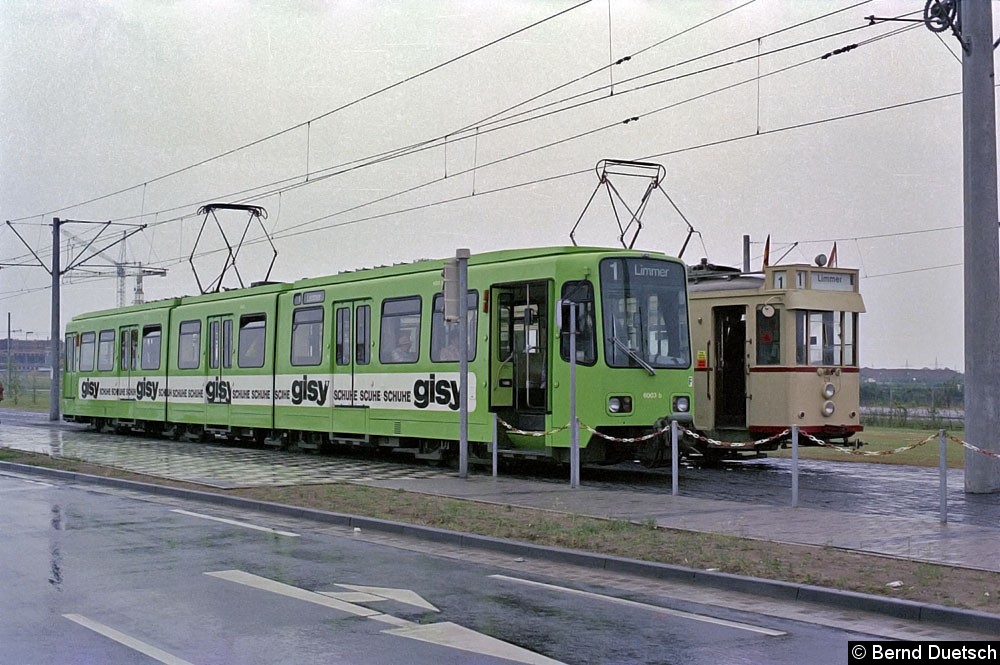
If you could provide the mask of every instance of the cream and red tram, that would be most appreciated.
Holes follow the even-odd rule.
[[[775,449],[789,439],[778,435],[797,424],[800,432],[825,441],[838,440],[845,442],[862,429],[859,413],[860,379],[858,359],[858,321],[865,308],[858,286],[858,270],[801,264],[766,266],[762,272],[748,273],[704,263],[688,269],[692,344],[695,357],[695,427],[705,439],[695,446],[705,455],[716,458]],[[808,436],[799,438],[802,445],[813,442]]]

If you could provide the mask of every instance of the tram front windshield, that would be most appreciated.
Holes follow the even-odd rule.
[[[690,351],[685,269],[682,264],[650,258],[614,258],[601,260],[600,268],[605,360],[610,367],[644,368],[651,373],[660,368],[685,368],[690,366]]]

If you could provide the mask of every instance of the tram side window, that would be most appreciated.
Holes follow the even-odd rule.
[[[295,366],[313,366],[321,364],[323,355],[322,349],[324,330],[323,307],[304,307],[295,310],[293,314],[292,333],[291,364]]]
[[[412,363],[417,361],[420,338],[420,325],[421,299],[417,296],[383,301],[379,345],[379,361],[384,364]]]
[[[147,326],[143,328],[142,337],[141,356],[140,361],[142,370],[147,371],[154,371],[160,369],[161,341],[161,328],[158,324],[154,326]]]
[[[852,312],[826,311],[822,312],[804,311],[796,311],[796,360],[798,364],[835,366],[842,365],[854,365],[856,361],[856,315]]]
[[[843,320],[841,328],[841,336],[843,347],[843,360],[842,364],[846,366],[852,366],[857,365],[857,361],[855,339],[857,318],[854,312],[843,312]]]
[[[564,284],[562,290],[563,309],[562,316],[562,327],[560,333],[560,357],[568,363],[570,359],[570,322],[568,318],[571,314],[570,302],[577,303],[582,310],[577,316],[575,328],[577,332],[576,347],[577,363],[588,365],[593,365],[596,361],[595,310],[593,285],[587,281],[571,281]]]
[[[444,317],[444,299],[442,293],[434,295],[433,304],[431,339],[431,361],[436,362],[452,362],[460,360],[461,346],[461,341],[458,322],[445,322]],[[467,360],[472,361],[476,356],[478,293],[474,290],[468,290],[466,299],[467,313],[466,321],[467,327]]]
[[[361,365],[367,365],[370,363],[371,315],[371,309],[370,305],[363,305],[356,308],[355,337],[355,363]]]
[[[351,344],[351,311],[350,307],[344,306],[336,309],[335,317],[336,333],[336,342],[335,361],[337,365],[344,366],[350,364]]]
[[[99,371],[111,371],[114,367],[115,343],[115,330],[104,330],[100,332],[98,348],[98,363],[97,367]]]
[[[227,318],[222,320],[212,320],[209,324],[209,369],[228,368],[232,367],[232,320]]]
[[[230,318],[223,321],[223,351],[222,362],[224,368],[232,368],[232,362],[233,322]]]
[[[780,342],[780,312],[770,306],[758,306],[756,310],[756,332],[757,336],[756,345],[756,365],[776,365],[781,363]],[[765,307],[770,315],[765,314]]]
[[[514,351],[513,326],[511,314],[512,312],[512,297],[510,293],[506,292],[501,292],[493,315],[499,317],[498,326],[499,338],[496,343],[497,359],[503,362],[507,362],[513,355]]]
[[[200,365],[200,351],[201,321],[194,320],[180,323],[178,346],[178,369],[197,369]]]
[[[77,334],[66,334],[64,350],[65,348],[65,371],[70,372],[77,371],[76,362],[77,358],[76,351],[76,346],[78,339]]]
[[[134,328],[122,328],[120,331],[120,343],[119,362],[121,371],[130,371],[138,369],[139,358],[138,337],[138,330]]]
[[[95,366],[94,362],[95,358],[96,336],[95,332],[86,332],[81,335],[79,366],[80,371],[84,372],[93,371]]]
[[[237,365],[241,368],[259,368],[264,366],[266,337],[266,316],[262,314],[240,316]]]

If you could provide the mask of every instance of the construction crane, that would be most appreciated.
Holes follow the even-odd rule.
[[[145,276],[164,276],[168,273],[166,269],[149,267],[137,262],[128,262],[126,251],[126,239],[128,234],[124,233],[120,242],[121,248],[117,259],[111,257],[104,250],[96,250],[93,256],[99,256],[109,261],[109,264],[87,264],[88,269],[76,269],[86,274],[74,277],[68,277],[67,281],[105,277],[110,272],[93,271],[88,268],[107,269],[113,268],[117,281],[117,306],[122,307],[126,305],[126,277],[131,276],[135,277],[136,285],[134,292],[133,304],[140,304],[144,301],[143,280]],[[89,245],[94,241],[87,241],[63,229],[64,233],[73,241]]]

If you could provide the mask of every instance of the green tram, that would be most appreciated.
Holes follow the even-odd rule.
[[[315,448],[327,445],[355,444],[407,452],[421,458],[446,460],[457,455],[459,432],[459,323],[444,320],[441,259],[425,261],[161,301],[76,316],[67,326],[62,406],[65,419],[94,426],[202,439],[231,438],[275,445]],[[576,316],[577,416],[581,424],[581,460],[593,463],[659,459],[670,446],[665,436],[648,436],[672,420],[691,426],[693,381],[685,265],[660,253],[579,247],[495,251],[470,257],[468,268],[467,326],[470,460],[489,459],[496,412],[500,454],[568,460],[570,404],[569,311]]]

